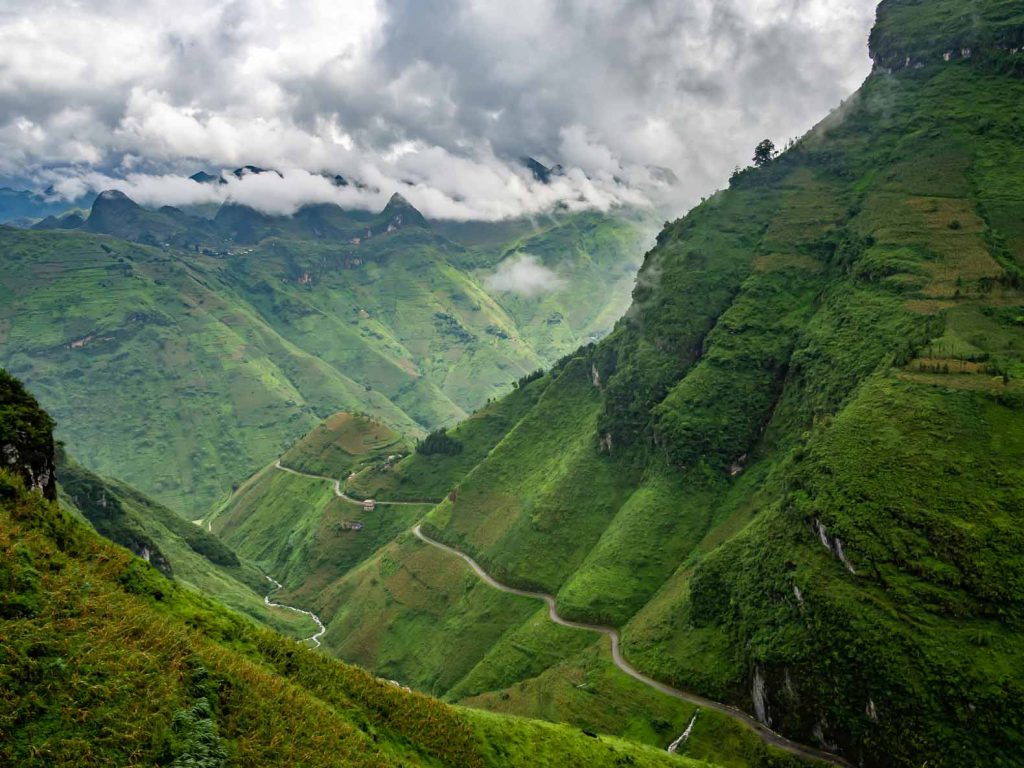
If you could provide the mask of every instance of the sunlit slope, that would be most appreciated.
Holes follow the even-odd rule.
[[[346,492],[355,497],[399,501],[439,501],[446,497],[475,466],[480,463],[511,429],[537,402],[547,385],[547,379],[532,375],[520,380],[511,394],[487,404],[445,433],[453,444],[451,452],[426,453],[418,449],[398,462],[387,465],[376,461],[345,481]]]
[[[269,465],[240,486],[209,520],[213,530],[240,553],[270,572],[308,601],[320,603],[324,589],[407,529],[456,487],[463,476],[484,459],[506,433],[541,397],[547,381],[525,381],[511,395],[489,404],[448,433],[460,450],[449,454],[428,454],[412,451],[384,425],[359,415],[337,414],[316,427],[283,454],[278,464]],[[333,480],[338,480],[349,499],[375,498],[387,503],[368,513],[359,503],[337,496]]]
[[[331,416],[290,447],[280,460],[283,465],[305,473],[343,479],[365,465],[386,465],[411,451],[411,444],[388,426],[363,414],[341,412]]]

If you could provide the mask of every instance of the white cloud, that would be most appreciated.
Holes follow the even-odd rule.
[[[0,7],[0,175],[41,184],[63,176],[64,189],[105,178],[122,178],[154,199],[179,200],[188,191],[169,177],[248,164],[309,172],[286,174],[287,185],[263,180],[279,209],[298,194],[335,199],[342,195],[312,178],[321,170],[356,178],[388,195],[397,189],[430,216],[489,219],[537,212],[556,204],[598,208],[653,200],[679,210],[722,184],[733,165],[748,162],[754,143],[768,135],[781,143],[807,129],[857,86],[868,70],[866,40],[876,0],[522,0],[512,10],[505,0],[297,0],[285,3],[240,0],[7,0]],[[536,183],[518,162],[528,154],[572,169],[549,186]],[[649,166],[670,167],[682,181],[672,190],[650,173]],[[367,207],[376,197],[362,192],[356,196]]]
[[[496,271],[485,279],[487,286],[495,291],[515,294],[529,298],[559,290],[566,285],[566,281],[549,268],[543,265],[532,255],[521,253],[505,259],[498,267]]]

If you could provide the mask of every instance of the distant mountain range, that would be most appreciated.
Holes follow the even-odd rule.
[[[318,204],[304,206],[291,216],[271,215],[230,202],[199,215],[173,207],[145,208],[117,190],[97,194],[86,218],[75,212],[48,216],[28,229],[0,228],[0,362],[25,379],[59,421],[59,436],[89,469],[123,478],[178,512],[195,518],[323,418],[338,410],[365,411],[412,437],[464,417],[526,373],[550,364],[582,343],[605,334],[625,307],[649,222],[633,212],[560,214],[533,220],[480,223],[430,222],[398,193],[377,213]],[[525,252],[558,278],[559,289],[530,296],[490,288],[489,277],[503,264],[514,264]]]

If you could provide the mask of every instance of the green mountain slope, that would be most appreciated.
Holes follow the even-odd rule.
[[[665,229],[642,267],[629,311],[608,338],[579,352],[534,385],[544,392],[459,480],[443,484],[454,491],[426,517],[426,532],[473,555],[493,576],[517,586],[555,593],[562,616],[621,627],[626,658],[659,680],[733,703],[788,736],[869,766],[1016,765],[1024,748],[1022,653],[1024,459],[1024,222],[1023,20],[1019,4],[886,1],[872,39],[877,69],[853,98],[782,156],[733,176],[729,187]],[[567,697],[558,671],[587,669],[582,652],[515,598],[488,593],[463,570],[446,577],[444,561],[405,533],[323,590],[292,583],[329,622],[325,645],[340,655],[457,699],[585,724],[604,715]],[[428,478],[400,486],[389,478],[357,487],[412,497]],[[456,660],[439,678],[429,662],[440,654]],[[397,466],[394,477],[415,477],[416,455]]]
[[[267,606],[263,600],[272,587],[263,573],[243,561],[222,542],[205,529],[188,521],[121,482],[95,475],[65,456],[58,462],[59,496],[63,506],[87,522],[99,533],[149,562],[166,576],[203,594],[215,596],[220,603],[295,638],[308,638],[318,629],[311,618]]]
[[[177,511],[196,518],[224,491],[225,483],[237,482],[340,406],[370,412],[401,428],[416,430],[416,424],[394,405],[281,337],[250,308],[218,285],[222,265],[206,257],[162,251],[115,240],[72,233],[27,232],[7,229],[0,231],[4,265],[0,327],[4,363],[28,379],[63,427],[59,433],[74,454],[85,457],[93,470],[122,477]]]
[[[171,583],[147,563],[102,539],[45,497],[55,495],[52,477],[37,491],[26,491],[25,482],[35,483],[53,464],[53,451],[39,453],[51,439],[49,419],[13,380],[0,371],[0,443],[26,461],[0,471],[0,628],[4,642],[0,661],[0,761],[21,766],[135,764],[223,766],[526,766],[567,764],[660,766],[698,764],[608,737],[591,737],[569,728],[453,708],[303,648]]]
[[[80,231],[0,231],[0,362],[24,378],[58,419],[60,437],[92,470],[121,478],[190,519],[203,515],[242,481],[333,412],[365,412],[411,438],[461,417],[506,390],[511,382],[577,345],[583,337],[607,331],[606,310],[625,300],[624,268],[605,272],[608,262],[631,263],[641,231],[635,221],[589,214],[564,216],[539,224],[492,225],[501,244],[462,246],[433,231],[412,207],[398,198],[378,215],[345,212],[333,205],[303,209],[292,218],[263,216],[235,206],[231,217],[257,217],[261,223],[243,248],[232,239],[235,230],[176,211],[143,209],[122,195],[105,193],[97,199],[85,228],[158,244],[148,246]],[[505,307],[506,297],[487,291],[486,278],[505,257],[515,257],[521,240],[575,245],[548,258],[568,283],[578,279],[579,290],[563,290]],[[561,317],[534,320],[535,304]],[[207,234],[220,244],[206,248]]]

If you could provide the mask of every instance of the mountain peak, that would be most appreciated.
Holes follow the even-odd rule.
[[[930,0],[925,5],[916,0],[883,0],[877,10],[876,23],[870,35],[869,49],[876,68],[882,70],[917,69],[984,55],[988,57],[1016,56],[1024,46],[1024,14],[1011,3],[989,0],[971,3],[969,12],[961,0]]]
[[[224,184],[226,183],[222,176],[208,173],[204,170],[200,170],[189,177],[189,179],[201,184]]]
[[[273,169],[267,169],[251,165],[246,165],[232,171],[232,175],[239,179],[243,178],[250,175],[259,175],[269,173],[275,174],[280,177],[283,175],[278,171]]]
[[[386,218],[388,231],[410,226],[427,227],[428,223],[425,218],[404,196],[396,192],[392,196],[380,215],[382,218]]]
[[[127,202],[136,205],[126,194],[119,190],[112,189],[102,191],[98,194],[94,202],[94,208],[97,203],[111,203],[116,202],[120,203]]]
[[[521,159],[523,164],[530,171],[536,180],[544,184],[549,184],[553,176],[560,176],[564,174],[564,169],[559,163],[549,167],[532,157],[525,157]]]
[[[86,224],[93,231],[107,231],[117,221],[123,220],[127,216],[132,216],[141,209],[131,198],[119,190],[111,189],[100,192],[95,198]]]

